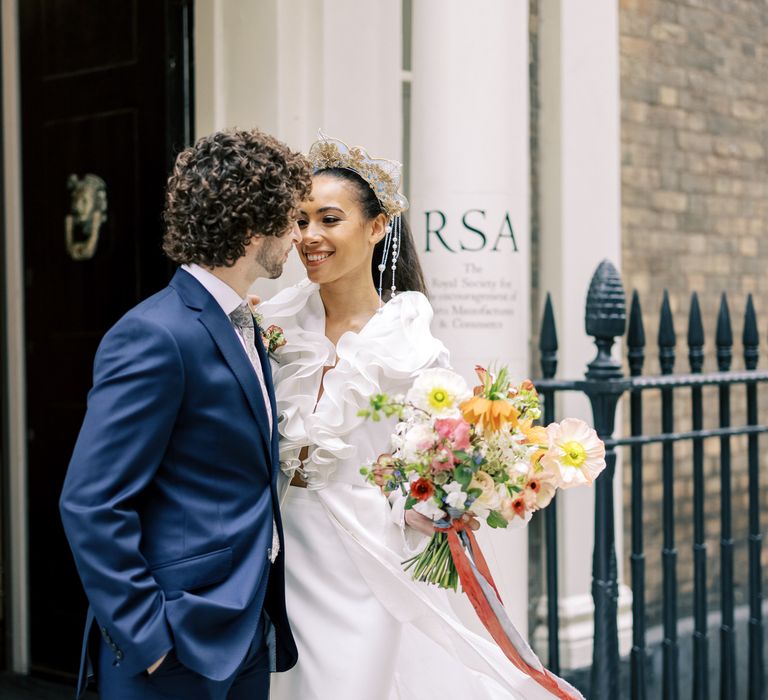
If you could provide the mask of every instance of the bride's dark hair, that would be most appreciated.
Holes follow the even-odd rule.
[[[427,291],[422,269],[419,261],[414,242],[407,220],[403,215],[402,223],[400,253],[398,257],[395,283],[398,291],[417,291],[426,295]],[[343,168],[328,168],[316,172],[315,174],[330,175],[353,185],[357,193],[364,217],[368,220],[385,213],[378,199],[369,185],[357,172]],[[374,250],[371,271],[374,285],[378,288],[380,274],[378,268],[383,254],[384,238],[377,243]],[[382,296],[385,301],[390,298],[392,282],[391,257],[390,255],[384,275]]]

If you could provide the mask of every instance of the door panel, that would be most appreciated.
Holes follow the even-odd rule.
[[[86,603],[59,519],[58,496],[83,416],[95,351],[103,334],[132,306],[167,283],[172,269],[161,253],[163,187],[174,151],[187,143],[191,129],[191,55],[176,55],[176,46],[191,47],[191,3],[178,0],[27,0],[19,4],[21,58],[23,195],[27,387],[31,661],[35,673],[73,677],[77,669]],[[71,177],[82,183],[87,175],[99,177],[105,193],[106,208],[94,247],[87,246],[94,228],[77,223]],[[83,211],[103,200],[100,183],[79,200]]]

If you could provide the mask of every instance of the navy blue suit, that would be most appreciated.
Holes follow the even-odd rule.
[[[114,667],[127,677],[141,673],[170,649],[183,667],[216,682],[235,674],[261,628],[264,609],[277,637],[273,670],[286,670],[296,664],[297,652],[285,612],[283,550],[270,566],[273,516],[283,543],[276,488],[278,461],[276,426],[271,433],[259,381],[229,319],[213,297],[189,274],[179,269],[168,287],[128,312],[104,337],[94,361],[94,385],[88,397],[88,408],[63,487],[60,505],[62,518],[82,582]],[[270,369],[263,347],[257,343],[273,412],[274,400]]]

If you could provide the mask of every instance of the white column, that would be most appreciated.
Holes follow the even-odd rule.
[[[525,379],[529,371],[530,297],[529,258],[528,0],[486,0],[474,4],[463,0],[416,0],[413,5],[412,129],[410,220],[426,275],[431,298],[436,311],[435,332],[450,348],[453,366],[473,382],[473,364],[504,363],[515,375]],[[523,531],[493,532],[484,527],[480,538],[508,609],[517,627],[526,635],[528,629],[527,592],[527,533]]]
[[[402,160],[401,33],[401,3],[388,0],[234,0],[198,0],[196,7],[196,123],[199,136],[231,125],[243,128],[260,127],[297,149],[306,150],[316,137],[318,128],[348,143],[365,146],[372,155]],[[304,277],[304,269],[293,253],[280,280],[258,282],[253,289],[265,298]]]
[[[562,0],[540,0],[539,81],[541,100],[539,137],[541,190],[540,280],[541,292],[550,291],[556,316],[559,345],[559,377],[580,379],[596,351],[584,328],[585,301],[590,278],[600,261],[606,257],[618,267],[621,261],[619,40],[618,5],[614,0],[593,0],[585,4]],[[594,490],[578,489],[558,495],[559,605],[561,620],[561,663],[566,669],[591,665],[593,626],[592,620],[591,575],[594,517]],[[616,539],[620,581],[622,565],[622,516],[621,461],[615,475]],[[622,585],[619,604],[622,654],[628,651],[631,618],[627,617],[632,594]],[[585,398],[566,394],[558,408],[560,414],[593,419]],[[540,652],[546,647],[545,607],[541,606],[542,618],[534,636]]]

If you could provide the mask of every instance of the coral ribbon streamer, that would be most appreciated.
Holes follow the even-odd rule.
[[[469,540],[472,549],[474,562],[479,572],[493,588],[499,601],[502,602],[486,562],[477,544],[471,529],[465,528],[463,523],[454,521],[450,527],[446,529],[450,550],[459,575],[460,582],[479,618],[494,640],[510,661],[521,671],[533,679],[556,697],[565,700],[574,700],[574,696],[567,692],[559,685],[555,676],[547,670],[540,671],[530,666],[523,658],[505,633],[499,620],[493,611],[482,589],[473,572],[467,555],[458,537],[458,531],[463,529]]]

